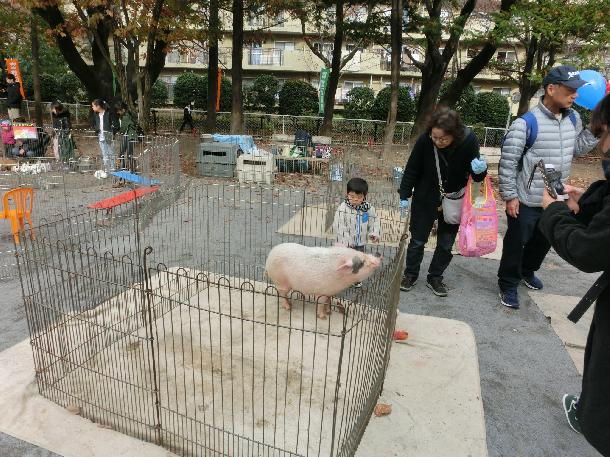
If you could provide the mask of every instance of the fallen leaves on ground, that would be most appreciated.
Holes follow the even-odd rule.
[[[374,411],[374,415],[378,417],[385,416],[391,414],[392,410],[392,406],[389,404],[384,404],[380,403],[375,406]]]

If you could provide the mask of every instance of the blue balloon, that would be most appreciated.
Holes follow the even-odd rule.
[[[577,89],[577,98],[575,99],[575,103],[582,107],[583,107],[592,111],[598,103],[602,100],[606,92],[606,81],[602,74],[593,70],[584,70],[580,72],[580,77],[589,83]]]

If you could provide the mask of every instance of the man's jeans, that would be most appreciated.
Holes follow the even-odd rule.
[[[439,214],[438,220],[437,241],[437,245],[432,258],[428,272],[428,279],[435,277],[441,279],[444,272],[449,265],[453,256],[451,252],[459,229],[459,224],[447,224],[444,220],[442,214]],[[420,267],[424,254],[424,247],[427,241],[435,219],[431,219],[422,215],[415,220],[412,221],[411,228],[412,237],[415,232],[420,239],[411,238],[407,250],[406,266],[403,275],[415,278],[419,277]]]
[[[115,154],[113,148],[111,144],[105,141],[100,141],[99,143],[102,155],[103,162],[104,166],[104,170],[108,173],[115,170]]]
[[[538,222],[542,213],[543,209],[538,207],[530,207],[520,203],[518,216],[514,218],[507,215],[508,223],[507,231],[504,237],[502,256],[498,273],[498,284],[502,292],[517,288],[522,278],[529,278],[540,269],[542,263],[550,248],[550,244],[538,229]]]

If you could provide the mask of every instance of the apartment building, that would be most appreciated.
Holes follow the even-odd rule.
[[[310,82],[314,87],[318,88],[320,71],[324,64],[322,60],[314,54],[303,39],[300,21],[281,14],[276,17],[257,16],[246,19],[245,30],[256,31],[260,39],[244,47],[243,58],[244,87],[250,85],[258,75],[272,74],[282,82],[288,79],[300,79]],[[380,45],[357,50],[353,57],[343,69],[336,95],[336,109],[340,109],[347,100],[347,95],[352,88],[364,86],[372,88],[376,93],[383,88],[390,85],[390,53]],[[205,72],[208,64],[208,55],[206,51],[194,48],[181,52],[174,50],[167,55],[166,64],[160,78],[168,87],[171,101],[173,85],[180,73],[186,71]],[[484,70],[474,81],[475,90],[496,91],[508,97],[518,88],[489,70]],[[415,94],[421,88],[421,74],[406,55],[406,43],[401,72],[401,85],[410,87]],[[230,78],[232,41],[229,18],[225,17],[223,21],[226,31],[220,42],[220,69]],[[500,61],[512,62],[518,57],[512,47],[498,49],[496,58]],[[321,41],[314,41],[314,46],[322,53],[330,57],[333,51],[333,41]],[[474,56],[476,49],[460,49],[454,58],[458,64]],[[347,42],[341,52],[345,55],[353,50],[353,44]],[[414,46],[409,49],[415,58],[424,58]],[[451,65],[447,74],[449,78],[452,70],[457,65]]]

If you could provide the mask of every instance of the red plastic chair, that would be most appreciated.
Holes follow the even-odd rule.
[[[6,219],[10,220],[12,233],[16,244],[20,244],[19,233],[25,230],[24,218],[30,226],[30,235],[33,239],[34,235],[32,230],[33,224],[31,218],[32,206],[33,208],[34,193],[32,188],[23,187],[10,190],[5,193],[2,200],[3,204],[0,214],[0,219]]]

